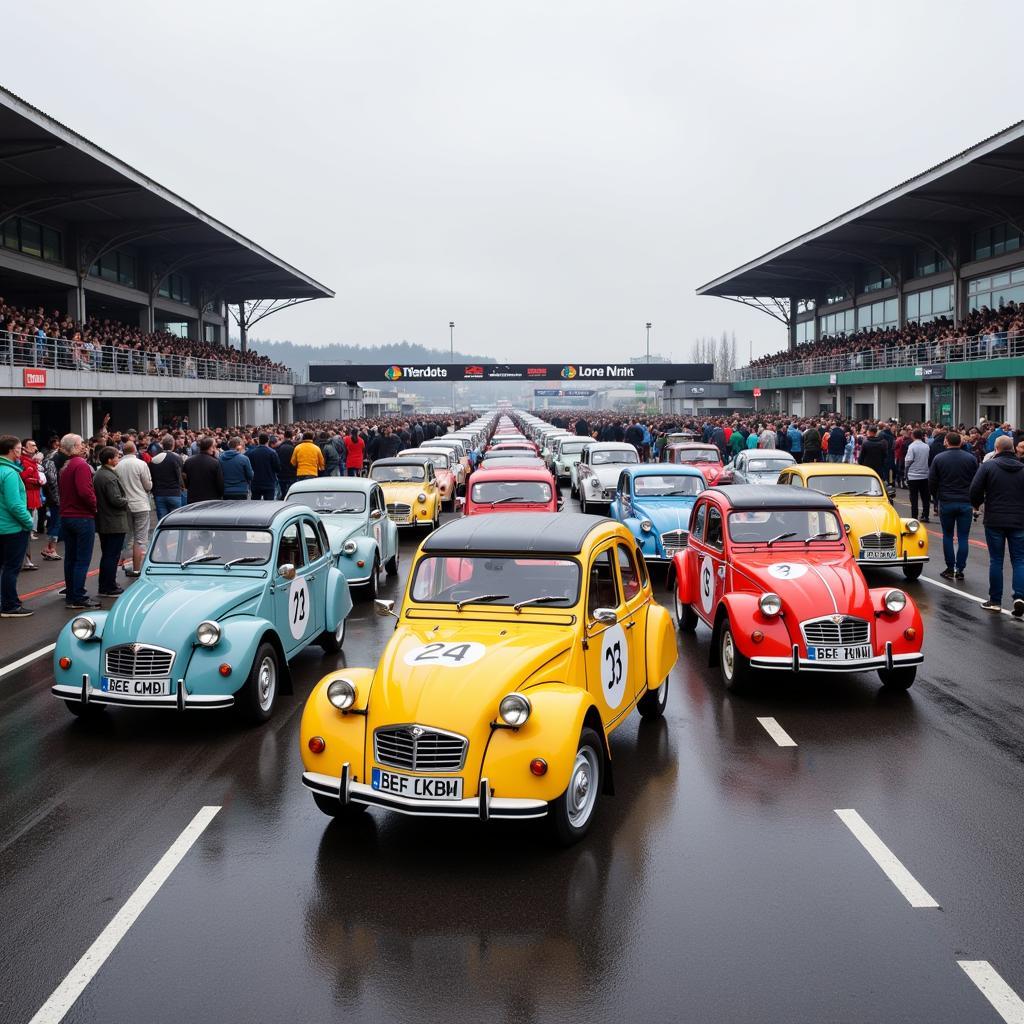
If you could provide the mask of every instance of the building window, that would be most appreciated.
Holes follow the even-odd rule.
[[[847,290],[838,290],[838,289],[825,295],[825,303],[828,305],[833,305],[847,300],[851,298],[851,293]]]
[[[134,255],[120,250],[116,250],[103,254],[90,269],[90,275],[129,287],[136,288],[138,280],[138,260]]]
[[[949,284],[925,291],[913,293],[906,296],[906,314],[905,318],[907,322],[925,323],[940,317],[953,315],[953,288]]]
[[[864,272],[862,289],[864,293],[887,289],[892,287],[894,283],[893,278],[885,271],[880,268],[874,268]]]
[[[802,299],[797,301],[797,315],[815,311],[816,303],[815,299]]]
[[[898,314],[898,301],[894,298],[857,307],[857,330],[879,330],[897,326]]]
[[[5,221],[2,228],[2,243],[4,247],[35,258],[57,263],[62,263],[62,249],[60,232],[23,218],[13,217]]]
[[[914,277],[921,277],[944,271],[949,269],[949,263],[939,252],[932,248],[926,248],[915,251],[915,260]]]
[[[796,344],[799,344],[815,340],[815,323],[814,318],[800,322],[795,325]]]
[[[973,279],[968,282],[968,304],[971,311],[984,307],[997,309],[1011,302],[1018,303],[1024,302],[1024,268],[1021,268],[986,277]]]
[[[855,310],[851,309],[819,317],[819,337],[838,335],[844,335],[855,331]]]
[[[974,260],[978,260],[1002,255],[1006,253],[1019,250],[1022,245],[1022,237],[1021,232],[1011,225],[1004,223],[975,232],[972,239],[972,248]]]
[[[159,296],[186,304],[190,303],[190,290],[188,278],[181,274],[171,273],[162,282],[159,289]]]

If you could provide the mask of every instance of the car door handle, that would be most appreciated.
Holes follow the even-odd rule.
[[[625,628],[627,629],[631,629],[636,625],[636,621],[632,621],[627,624]]]
[[[306,577],[306,578],[309,582],[313,582],[316,578],[316,574],[312,574]]]

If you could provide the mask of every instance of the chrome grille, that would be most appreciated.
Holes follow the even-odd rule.
[[[379,764],[404,770],[424,772],[457,772],[463,768],[468,746],[467,739],[456,734],[422,727],[417,725],[404,725],[379,729],[374,732],[375,758]]]
[[[865,644],[870,641],[870,624],[867,620],[846,616],[834,616],[802,623],[801,627],[806,644],[816,646],[849,646]]]
[[[389,517],[395,522],[400,523],[406,523],[410,521],[412,517],[412,509],[411,505],[403,503],[390,503],[386,506]]]
[[[686,546],[687,540],[687,531],[683,530],[678,530],[674,531],[669,531],[661,534],[661,541],[667,555],[672,555]]]
[[[859,546],[861,550],[885,550],[895,554],[896,542],[896,536],[891,533],[876,533],[864,535],[859,538]]]
[[[175,658],[173,651],[146,645],[134,643],[114,646],[108,649],[105,654],[106,675],[127,678],[155,678],[168,677]]]

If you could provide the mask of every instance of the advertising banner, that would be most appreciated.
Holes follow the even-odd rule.
[[[309,367],[310,383],[338,382],[342,381],[372,385],[385,381],[402,383],[484,381],[561,381],[615,383],[643,381],[712,380],[714,367],[710,364],[624,363],[507,364],[495,363],[468,364],[462,363],[400,364],[342,364],[312,363]]]

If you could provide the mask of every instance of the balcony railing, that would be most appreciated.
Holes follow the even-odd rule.
[[[783,362],[763,366],[743,367],[733,371],[732,379],[738,381],[751,380],[758,381],[814,374],[913,367],[930,365],[971,362],[1005,358],[1024,358],[1024,332],[1001,331],[967,337],[934,341],[908,346],[858,350],[840,354],[789,359]]]
[[[250,364],[123,348],[113,345],[93,345],[60,338],[53,338],[3,331],[0,335],[0,365],[72,371],[90,375],[98,372],[137,377],[192,379],[209,381],[290,384],[299,382],[298,375],[291,370],[277,370]]]

